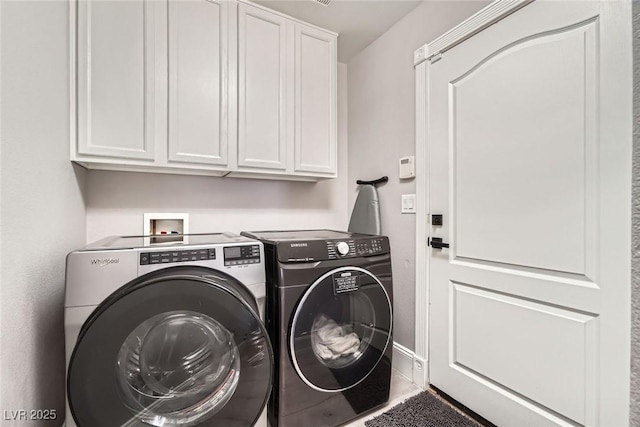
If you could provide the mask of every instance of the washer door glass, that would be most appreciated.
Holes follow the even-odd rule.
[[[364,380],[378,364],[390,342],[392,326],[391,302],[387,293],[380,281],[367,270],[355,267],[343,267],[328,272],[311,285],[300,301],[295,311],[289,337],[290,352],[295,369],[303,380],[312,388],[323,391],[341,391],[352,387]]]
[[[240,355],[231,332],[213,318],[198,312],[179,310],[159,314],[143,322],[131,332],[121,347],[116,364],[116,380],[122,401],[136,417],[150,425],[161,427],[166,425],[187,426],[213,415],[221,410],[230,399],[237,387],[240,374]]]
[[[176,267],[144,276],[118,290],[97,308],[82,328],[70,362],[68,374],[68,393],[70,408],[78,427],[127,426],[218,426],[252,426],[263,410],[271,388],[273,363],[273,353],[251,294],[240,284],[225,274],[198,267]]]

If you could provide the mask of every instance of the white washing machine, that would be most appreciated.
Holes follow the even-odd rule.
[[[69,254],[67,258],[65,314],[67,373],[66,427],[162,426],[235,427],[266,426],[265,407],[273,381],[273,353],[263,322],[265,287],[264,253],[262,243],[230,233],[217,234],[121,237],[111,237]]]

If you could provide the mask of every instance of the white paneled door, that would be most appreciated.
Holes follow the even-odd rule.
[[[430,248],[430,383],[499,426],[591,426],[614,427],[628,426],[630,290],[631,115],[630,4],[623,2],[536,1],[509,15],[431,61],[428,70],[428,126],[430,185],[430,214],[443,214],[443,225],[431,225],[430,235],[450,244],[450,248]]]

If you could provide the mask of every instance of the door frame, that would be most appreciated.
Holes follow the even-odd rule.
[[[417,195],[416,214],[416,252],[415,315],[415,347],[413,361],[413,382],[425,390],[429,385],[429,309],[429,247],[428,242],[430,230],[429,217],[430,178],[428,169],[429,151],[429,143],[427,131],[428,103],[427,89],[430,64],[439,60],[441,54],[535,0],[496,0],[467,19],[431,42],[419,47],[414,53],[416,129],[415,135],[416,147],[416,191]],[[428,303],[425,311],[424,301]]]
[[[429,388],[429,307],[430,303],[429,264],[429,249],[428,240],[430,231],[429,218],[430,177],[428,172],[429,148],[427,129],[428,100],[427,93],[429,73],[429,64],[438,60],[441,53],[446,51],[535,0],[496,0],[469,18],[431,42],[425,44],[414,51],[415,89],[415,122],[416,184],[417,201],[416,206],[416,220],[415,317],[415,348],[411,355],[413,363],[412,369],[413,383],[424,389]],[[634,257],[631,257],[631,307],[633,316],[634,295],[633,290],[635,283],[633,279]],[[632,37],[622,49],[632,50],[636,40]],[[638,353],[632,344],[629,350],[632,358]],[[633,421],[634,413],[640,412],[632,409],[629,415]],[[634,328],[631,324],[631,338],[634,338]],[[634,152],[632,156],[634,165],[637,157]],[[634,400],[632,395],[630,401],[633,405]],[[632,172],[632,180],[637,177]],[[633,380],[630,387],[633,391]],[[633,240],[636,233],[632,233]],[[633,365],[630,370],[633,374]],[[629,132],[634,130],[630,127]],[[628,196],[633,197],[635,193]]]

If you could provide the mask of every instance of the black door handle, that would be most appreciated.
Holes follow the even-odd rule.
[[[442,238],[432,238],[430,242],[430,245],[435,249],[449,248],[449,244],[442,241]]]

